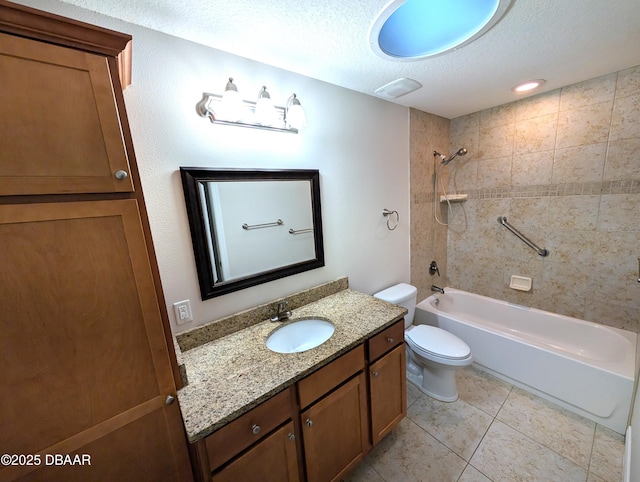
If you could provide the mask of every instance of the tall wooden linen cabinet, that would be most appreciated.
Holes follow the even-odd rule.
[[[0,467],[0,481],[171,481],[192,480],[186,440],[176,397],[177,370],[161,286],[126,114],[121,82],[127,78],[126,59],[132,37],[0,0],[0,366],[3,393],[0,397],[0,454],[5,454]]]

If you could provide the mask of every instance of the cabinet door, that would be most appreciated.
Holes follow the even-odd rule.
[[[301,413],[306,470],[308,482],[324,482],[338,479],[362,459],[369,448],[368,441],[368,425],[366,393],[366,375],[362,373]]]
[[[371,415],[372,441],[374,445],[392,430],[406,415],[406,382],[405,363],[406,351],[403,343],[369,367],[370,381]]]
[[[0,205],[0,307],[0,363],[6,396],[0,397],[0,413],[3,421],[0,436],[0,454],[42,454],[42,467],[0,467],[0,480],[64,480],[128,480],[145,481],[189,479],[189,463],[178,404],[167,397],[177,395],[136,200],[105,201],[12,205]],[[90,455],[91,466],[44,467],[46,454],[75,454]]]
[[[72,193],[129,192],[133,189],[121,126],[114,96],[119,86],[113,83],[107,57],[0,33],[0,77],[2,84],[0,91],[0,195]],[[129,175],[123,179],[117,179],[114,174],[122,170]]]
[[[284,426],[249,450],[221,471],[213,476],[212,482],[297,482],[299,479],[296,447],[293,421]]]

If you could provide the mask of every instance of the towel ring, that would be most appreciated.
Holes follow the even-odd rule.
[[[387,228],[392,231],[396,229],[399,224],[399,216],[398,212],[394,210],[392,211],[385,208],[384,208],[382,212],[383,216],[387,218],[386,225],[387,223]],[[395,213],[396,219],[395,224],[392,228],[390,224],[391,215]]]

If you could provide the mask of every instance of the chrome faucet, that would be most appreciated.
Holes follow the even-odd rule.
[[[444,289],[439,287],[435,285],[432,285],[431,288],[432,291],[437,292],[441,294],[445,294]]]
[[[269,319],[274,322],[282,321],[288,319],[293,313],[289,310],[284,311],[286,306],[289,303],[285,300],[278,302],[277,310],[276,314]]]

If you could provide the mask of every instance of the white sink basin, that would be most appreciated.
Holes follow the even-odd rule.
[[[270,334],[266,341],[266,346],[271,350],[278,353],[293,353],[302,352],[316,347],[324,343],[333,335],[335,328],[331,322],[320,319],[304,319],[289,323],[279,328]]]

